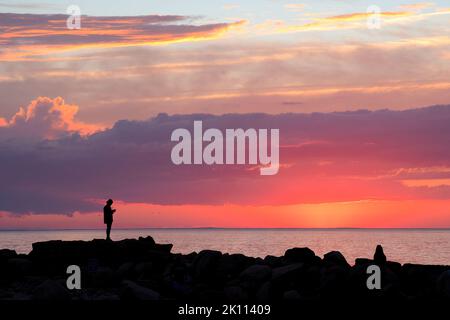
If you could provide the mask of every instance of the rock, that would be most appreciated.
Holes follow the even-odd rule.
[[[296,300],[300,300],[301,298],[301,296],[297,290],[289,290],[285,292],[284,291],[283,298],[285,300],[289,300],[291,301]]]
[[[242,254],[223,254],[218,262],[217,271],[218,276],[222,276],[227,279],[233,277],[237,275],[250,265],[251,265],[254,259],[246,256]]]
[[[60,281],[52,280],[49,279],[44,281],[44,282],[37,286],[33,292],[33,298],[37,300],[70,300],[70,295],[68,291]]]
[[[334,265],[338,265],[344,267],[350,267],[350,266],[341,252],[337,251],[332,251],[325,254],[323,259],[324,263]]]
[[[90,296],[89,300],[100,301],[119,301],[120,299],[120,297],[116,294],[109,292],[103,291],[102,291],[95,293],[91,298]]]
[[[304,264],[302,263],[295,263],[293,264],[292,264],[276,268],[273,269],[272,274],[272,280],[275,284],[279,286],[294,280],[295,276],[303,270]]]
[[[10,298],[12,296],[12,292],[10,292],[6,290],[0,288],[0,300],[2,300]]]
[[[173,244],[156,244],[153,246],[155,246],[154,250],[166,253],[170,253],[173,247]]]
[[[374,260],[375,264],[381,265],[385,264],[387,260],[383,250],[383,248],[381,245],[377,245],[374,256]]]
[[[197,278],[204,279],[210,278],[213,274],[217,266],[222,255],[222,253],[218,251],[210,250],[202,250],[196,257],[194,261],[194,265],[195,275]]]
[[[1,249],[0,252],[0,263],[2,263],[8,260],[8,259],[15,258],[17,255],[16,251],[7,249]]]
[[[450,298],[450,270],[446,270],[448,271],[444,271],[439,277],[437,281],[437,285],[438,291],[439,293],[447,298]]]
[[[397,262],[387,261],[386,265],[388,268],[389,269],[397,275],[401,274],[402,266],[401,264]]]
[[[146,236],[148,237],[139,237],[138,240],[139,242],[143,243],[148,246],[154,246],[156,244],[154,240],[151,236]]]
[[[282,258],[270,255],[268,255],[264,258],[263,263],[267,265],[268,265],[273,268],[276,267],[278,267],[282,265]]]
[[[121,279],[129,277],[132,275],[134,268],[134,263],[132,262],[126,262],[122,264],[121,264],[119,268],[117,269],[115,273],[116,277],[120,278]]]
[[[114,272],[111,268],[107,267],[99,267],[93,274],[93,275],[92,279],[95,286],[101,288],[109,287],[113,286],[114,282]]]
[[[270,278],[272,273],[272,269],[268,266],[264,265],[252,265],[241,272],[240,277],[241,279],[245,281],[246,280],[256,282],[262,282]]]
[[[121,298],[135,300],[159,300],[161,295],[157,292],[153,290],[139,285],[134,282],[126,280],[122,282],[121,294]]]
[[[144,279],[150,278],[152,273],[153,267],[153,263],[151,262],[143,262],[139,263],[135,266],[134,271],[137,277],[137,278]]]
[[[22,276],[27,275],[31,273],[33,268],[32,263],[31,261],[25,258],[9,258],[7,262],[9,271],[15,275]]]
[[[290,248],[292,249],[288,249],[285,253],[284,256],[290,263],[294,262],[312,263],[317,260],[316,259],[315,253],[310,249],[308,248]]]
[[[356,258],[355,261],[355,265],[362,266],[371,265],[369,264],[374,264],[374,261],[370,259],[364,258]]]
[[[266,281],[260,286],[255,295],[256,301],[261,302],[269,302],[271,299],[271,295],[272,285],[270,281]]]
[[[248,295],[241,287],[237,286],[229,286],[224,289],[226,299],[229,301],[234,301],[238,302],[248,300]]]
[[[349,276],[351,268],[335,264],[331,264],[322,271],[320,286],[321,285],[322,296],[333,297],[338,297],[345,289],[347,280]]]

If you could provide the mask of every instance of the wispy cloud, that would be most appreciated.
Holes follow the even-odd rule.
[[[435,3],[431,2],[419,2],[421,3],[408,4],[400,5],[400,8],[406,10],[418,10],[418,11],[431,7],[435,5]]]
[[[285,4],[284,7],[290,11],[299,12],[303,11],[305,7],[305,4],[299,3],[288,3],[290,4]]]
[[[126,46],[153,45],[204,40],[217,38],[231,28],[242,25],[244,21],[197,25],[187,23],[191,18],[183,16],[163,16],[157,15],[122,17],[105,17],[81,16],[81,29],[69,30],[66,25],[67,15],[20,14],[0,13],[0,59],[9,60],[20,59],[30,55],[50,53],[56,51],[73,50],[83,48],[106,48]]]
[[[57,5],[48,3],[16,3],[18,2],[12,3],[0,2],[0,8],[17,9],[59,9],[62,7]]]

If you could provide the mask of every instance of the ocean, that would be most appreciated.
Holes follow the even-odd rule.
[[[435,264],[450,265],[450,230],[444,229],[124,229],[112,230],[112,239],[117,240],[151,235],[157,243],[170,243],[174,245],[172,252],[179,253],[188,253],[205,249],[217,250],[230,253],[242,253],[249,256],[262,257],[269,255],[283,255],[286,249],[294,247],[310,247],[317,255],[322,257],[325,253],[335,250],[342,252],[350,264],[354,263],[355,258],[372,258],[377,244],[381,244],[388,259],[402,263]],[[13,249],[20,253],[27,253],[31,250],[33,242],[52,240],[91,240],[95,238],[104,238],[104,230],[43,230],[41,231],[0,231],[0,249]]]

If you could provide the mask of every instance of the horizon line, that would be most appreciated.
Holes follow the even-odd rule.
[[[311,227],[313,228],[307,227],[141,227],[135,228],[132,227],[128,228],[115,228],[114,230],[189,230],[307,230],[305,231],[312,230],[450,230],[450,227]],[[29,228],[0,228],[0,232],[9,231],[104,231],[104,228]]]

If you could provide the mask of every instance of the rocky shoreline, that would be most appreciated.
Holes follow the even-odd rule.
[[[383,299],[390,301],[419,301],[431,299],[450,300],[450,266],[404,264],[388,261],[380,245],[377,249],[373,259],[359,258],[351,266],[340,252],[332,251],[319,258],[310,248],[291,248],[282,257],[268,256],[263,259],[209,250],[184,255],[171,253],[172,244],[158,244],[150,237],[112,241],[103,240],[81,241],[53,241],[34,243],[32,251],[27,255],[6,249],[0,250],[0,300],[153,300],[157,301],[230,302],[322,301],[329,299],[358,299],[362,300]],[[80,266],[81,272],[81,289],[69,290],[66,285],[68,265]],[[381,289],[369,290],[366,283],[369,276],[366,269],[372,265],[379,266],[381,273]]]

